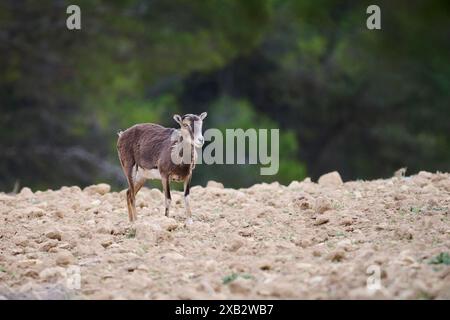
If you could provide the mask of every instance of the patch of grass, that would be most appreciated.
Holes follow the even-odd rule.
[[[126,236],[128,239],[135,238],[136,236],[136,229],[134,228],[130,228],[127,233]]]
[[[0,266],[0,272],[6,273],[8,271],[2,266]]]
[[[421,290],[418,294],[417,297],[417,299],[422,300],[430,300],[434,298],[432,295],[427,292]]]
[[[448,253],[441,252],[441,253],[431,259],[428,263],[431,264],[441,264],[450,265],[450,254]]]
[[[416,207],[411,207],[410,210],[412,213],[417,214],[421,213],[422,210],[420,208]]]
[[[336,232],[335,236],[338,237],[345,237],[345,233],[343,231],[339,231],[337,232]]]
[[[333,204],[332,202],[332,207],[336,210],[341,210],[345,208],[344,204],[339,202],[334,202]]]
[[[222,283],[225,285],[230,283],[240,277],[244,279],[254,279],[253,275],[247,274],[232,273],[232,274],[226,276],[222,278]]]

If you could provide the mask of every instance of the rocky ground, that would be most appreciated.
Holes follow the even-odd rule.
[[[315,183],[308,179],[285,186],[276,183],[255,185],[247,189],[228,189],[212,181],[206,188],[198,186],[191,190],[191,204],[194,214],[194,224],[186,226],[181,192],[173,192],[172,218],[165,218],[163,212],[163,196],[159,190],[143,189],[137,196],[138,222],[129,225],[124,192],[111,192],[108,185],[100,184],[81,189],[76,186],[34,193],[26,187],[17,195],[0,194],[0,298],[53,299],[213,299],[239,298],[326,299],[358,298],[419,299],[450,299],[450,174],[422,172],[412,177],[396,177],[385,180],[342,182],[337,173],[328,174]]]

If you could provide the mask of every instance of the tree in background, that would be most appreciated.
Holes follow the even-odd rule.
[[[389,175],[400,166],[408,166],[410,170],[449,170],[450,157],[448,112],[450,87],[449,4],[445,1],[378,1],[382,11],[382,30],[372,31],[366,29],[366,7],[370,3],[346,1],[255,0],[249,1],[227,0],[196,1],[180,0],[74,1],[23,1],[5,0],[0,3],[0,171],[0,190],[11,191],[16,182],[39,189],[75,184],[85,185],[105,180],[118,186],[123,182],[115,148],[116,132],[139,122],[156,122],[172,126],[172,113],[209,111],[207,127],[281,127],[281,164],[279,176],[261,177],[256,166],[203,166],[194,183],[204,183],[208,179],[221,180],[232,187],[245,186],[260,181],[280,181],[284,183],[310,175],[315,178],[326,171],[338,169],[346,179],[369,178]],[[82,31],[68,31],[65,26],[65,9],[70,3],[82,7]]]

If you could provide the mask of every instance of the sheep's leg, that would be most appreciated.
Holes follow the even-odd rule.
[[[134,204],[135,206],[135,201],[134,190],[131,188],[130,187],[127,191],[127,203],[129,218],[130,222],[133,222],[137,219],[136,214]]]
[[[136,215],[136,211],[134,203],[135,196],[133,176],[133,170],[134,164],[130,160],[125,157],[124,158],[120,152],[119,153],[119,157],[125,176],[126,176],[129,187],[126,194],[127,198],[127,205],[129,218],[130,222],[131,222],[135,221],[137,217]]]
[[[163,187],[165,198],[165,216],[168,217],[169,217],[169,209],[171,201],[170,186],[169,181],[169,177],[165,176],[162,176],[161,179]]]
[[[146,181],[146,179],[142,179],[137,181],[136,181],[134,185],[134,189],[135,195],[138,193],[145,183]]]
[[[184,182],[184,198],[186,214],[187,218],[186,220],[186,224],[189,225],[193,223],[192,218],[192,214],[189,201],[190,188],[191,178],[191,174]]]
[[[137,192],[135,189],[135,183],[131,171],[130,174],[127,178],[129,186],[129,188],[127,191],[127,202],[130,222],[132,222],[136,221],[137,217],[136,209],[135,204],[135,196]]]
[[[145,183],[147,179],[142,173],[141,175],[141,170],[138,169],[138,170],[135,175],[134,182],[134,193],[135,195],[138,193]]]

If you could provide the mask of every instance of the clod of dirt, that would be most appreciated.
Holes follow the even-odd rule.
[[[404,227],[400,227],[395,230],[395,232],[396,236],[401,240],[406,239],[404,240],[409,240],[413,239],[413,232],[410,228]]]
[[[46,252],[50,251],[50,250],[58,245],[58,240],[51,239],[53,240],[49,240],[43,243],[40,248],[41,250]]]
[[[235,252],[241,248],[244,244],[244,242],[240,239],[235,239],[230,243],[225,246],[225,250],[232,252]]]
[[[19,211],[19,214],[27,218],[40,218],[40,217],[44,216],[45,212],[44,210],[38,207],[29,207]]]
[[[103,195],[109,192],[111,188],[110,185],[103,183],[99,184],[86,187],[83,191],[90,195],[97,195],[95,194]]]
[[[324,197],[320,197],[316,199],[315,204],[315,212],[319,214],[322,214],[327,211],[333,208],[332,207],[331,201]]]
[[[63,266],[73,264],[75,261],[75,259],[71,252],[69,251],[63,250],[65,251],[61,251],[56,254],[56,264],[60,266]]]
[[[30,188],[27,187],[23,187],[25,188],[22,188],[19,194],[19,196],[24,197],[22,198],[26,198],[33,197],[34,195]]]
[[[236,294],[240,294],[245,295],[249,293],[252,289],[251,281],[250,280],[239,277],[238,278],[230,283],[229,286],[231,293]]]
[[[53,239],[61,241],[62,237],[62,235],[60,231],[56,230],[51,230],[53,231],[50,231],[46,233],[46,237],[50,239]]]
[[[321,216],[316,217],[316,219],[314,223],[314,225],[318,226],[326,223],[330,220],[328,216],[323,215]]]
[[[292,203],[295,209],[298,210],[303,210],[312,209],[314,205],[314,199],[309,195],[305,193],[301,193],[294,199]]]
[[[29,245],[29,241],[27,237],[25,236],[15,236],[13,240],[15,245],[17,246],[26,247]]]
[[[337,171],[333,171],[333,172],[328,173],[321,176],[318,181],[318,184],[321,186],[331,187],[340,186],[344,183],[343,182],[340,175]]]
[[[210,188],[216,188],[223,189],[224,187],[224,185],[222,183],[211,180],[207,182],[207,186],[205,187]]]
[[[152,200],[157,201],[161,201],[163,198],[164,197],[161,191],[158,189],[153,188],[153,189],[150,190],[149,195]]]
[[[344,226],[348,226],[353,224],[353,219],[350,217],[342,217],[344,218],[340,219],[339,224]]]
[[[345,257],[345,251],[342,250],[342,249],[338,249],[329,253],[327,257],[329,257],[327,258],[333,262],[341,262]]]

